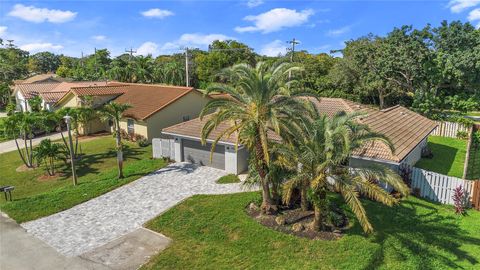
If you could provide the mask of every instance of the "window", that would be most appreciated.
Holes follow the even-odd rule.
[[[134,120],[132,119],[127,119],[127,128],[128,134],[134,134]]]
[[[188,114],[187,116],[183,116],[183,122],[189,121],[190,120],[190,116]]]

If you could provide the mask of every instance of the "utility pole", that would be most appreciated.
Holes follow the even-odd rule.
[[[184,48],[185,52],[185,71],[186,75],[185,77],[186,83],[186,87],[189,87],[189,57],[188,52],[189,48],[187,47]]]
[[[94,59],[95,71],[95,75],[98,76],[98,72],[97,61],[97,53],[96,55],[97,51],[95,47],[94,50]]]
[[[13,42],[15,41],[13,40],[5,40],[8,42],[7,47],[9,48],[13,48],[14,46]]]
[[[65,122],[66,122],[69,140],[69,148],[71,165],[72,175],[73,185],[76,186],[77,184],[77,178],[75,166],[75,156],[73,148],[73,144],[71,132],[71,116],[70,116],[67,114],[64,118]]]
[[[291,48],[287,49],[287,50],[291,51],[290,60],[293,64],[295,49],[295,45],[300,44],[300,42],[298,42],[294,37],[292,40],[286,42],[291,45]],[[291,77],[291,71],[289,71],[289,80]]]
[[[83,62],[84,56],[83,51],[81,51],[81,58],[80,62],[82,69],[84,65],[83,66]]]
[[[125,49],[125,52],[128,52],[130,55],[130,61],[132,59],[133,55],[133,53],[136,53],[138,51],[133,50],[131,46],[130,50]]]

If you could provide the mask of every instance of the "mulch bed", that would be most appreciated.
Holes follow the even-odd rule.
[[[42,182],[46,182],[55,180],[65,175],[66,174],[58,172],[51,176],[47,174],[42,175],[37,178],[38,181]]]
[[[342,237],[342,230],[345,228],[336,228],[326,224],[327,231],[316,232],[310,229],[310,225],[313,221],[314,215],[313,211],[303,211],[299,208],[291,209],[286,208],[281,210],[278,215],[266,215],[262,214],[258,206],[254,205],[251,203],[246,210],[248,215],[264,226],[268,227],[277,231],[299,237],[306,238],[313,240],[336,240]],[[283,219],[280,223],[276,221],[279,221]],[[293,227],[297,227],[297,229],[293,229]]]

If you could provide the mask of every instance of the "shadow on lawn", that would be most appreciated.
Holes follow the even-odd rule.
[[[106,152],[94,154],[88,154],[83,156],[79,162],[77,162],[77,176],[79,177],[84,176],[90,174],[96,174],[100,172],[100,168],[93,168],[91,164],[101,164],[105,163],[105,160],[111,158],[116,160],[117,151],[113,148],[109,148]],[[143,153],[137,148],[133,148],[127,145],[124,145],[123,150],[124,162],[131,160],[139,160],[141,159],[140,155]],[[68,169],[65,169],[65,178],[71,177],[71,171],[69,166]]]
[[[440,144],[431,142],[428,142],[428,146],[432,151],[433,155],[433,159],[423,159],[420,161],[431,163],[429,167],[435,166],[435,172],[447,175],[453,166],[458,149],[444,144]],[[424,166],[419,165],[423,168]]]
[[[376,255],[365,269],[376,269],[382,266],[385,262],[386,255],[390,258],[395,257],[396,260],[403,261],[414,260],[415,267],[419,269],[438,269],[439,263],[447,268],[464,268],[456,262],[465,260],[474,265],[479,263],[479,258],[473,256],[460,248],[464,244],[475,245],[480,245],[480,238],[469,237],[469,232],[462,229],[456,224],[456,218],[439,214],[437,209],[419,200],[414,201],[405,201],[399,206],[391,208],[371,202],[365,203],[369,217],[376,231],[373,242],[378,243],[380,247]],[[362,234],[361,230],[357,227],[355,234]],[[417,207],[425,209],[420,213],[418,212]]]

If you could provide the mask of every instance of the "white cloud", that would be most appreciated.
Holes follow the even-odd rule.
[[[222,41],[229,40],[235,40],[235,38],[231,37],[221,34],[212,34],[190,33],[185,33],[180,36],[177,40],[170,42],[165,43],[160,49],[160,53],[165,54],[180,50],[183,47],[202,47],[204,48],[211,44],[213,41],[218,40]]]
[[[246,32],[253,32],[260,31],[263,33],[268,33],[278,31],[284,28],[288,27],[292,27],[301,25],[308,21],[309,17],[313,15],[314,11],[311,9],[307,9],[297,12],[296,10],[283,8],[276,8],[267,12],[257,15],[250,15],[245,17],[244,20],[253,22],[254,25],[250,26],[242,27],[236,27],[234,30],[241,33]]]
[[[282,40],[276,40],[267,44],[263,45],[260,51],[260,54],[268,56],[277,56],[282,55],[286,53],[286,43],[281,41]]]
[[[473,10],[469,13],[468,20],[473,21],[475,21],[480,20],[480,8],[478,8]]]
[[[51,43],[30,43],[28,44],[27,44],[20,46],[20,49],[31,52],[48,51],[57,51],[64,48],[63,47],[62,45],[55,45]]]
[[[13,8],[8,14],[9,16],[16,17],[29,22],[40,23],[47,21],[53,23],[63,23],[72,20],[77,16],[77,12],[57,10],[53,9],[41,8],[37,8],[33,6],[25,6],[21,4],[16,4]]]
[[[476,6],[480,4],[480,0],[451,0],[448,4],[448,6],[453,13],[459,13],[469,8]]]
[[[0,36],[5,34],[8,28],[9,27],[4,26],[0,26]]]
[[[94,35],[96,36],[92,36],[92,40],[93,39],[96,41],[102,41],[106,40],[106,36],[102,35]]]
[[[173,16],[174,14],[172,11],[159,9],[158,8],[154,8],[149,10],[141,12],[141,14],[145,17],[154,18],[158,18],[162,19],[169,16]]]
[[[145,56],[150,55],[157,55],[158,53],[158,46],[156,43],[149,41],[148,41],[144,43],[137,49],[137,51],[136,55],[141,55]]]
[[[350,31],[351,26],[344,26],[344,27],[336,29],[329,30],[327,33],[328,36],[336,37],[344,34]]]
[[[262,0],[247,0],[247,6],[250,8],[256,7],[261,5],[265,2]]]

